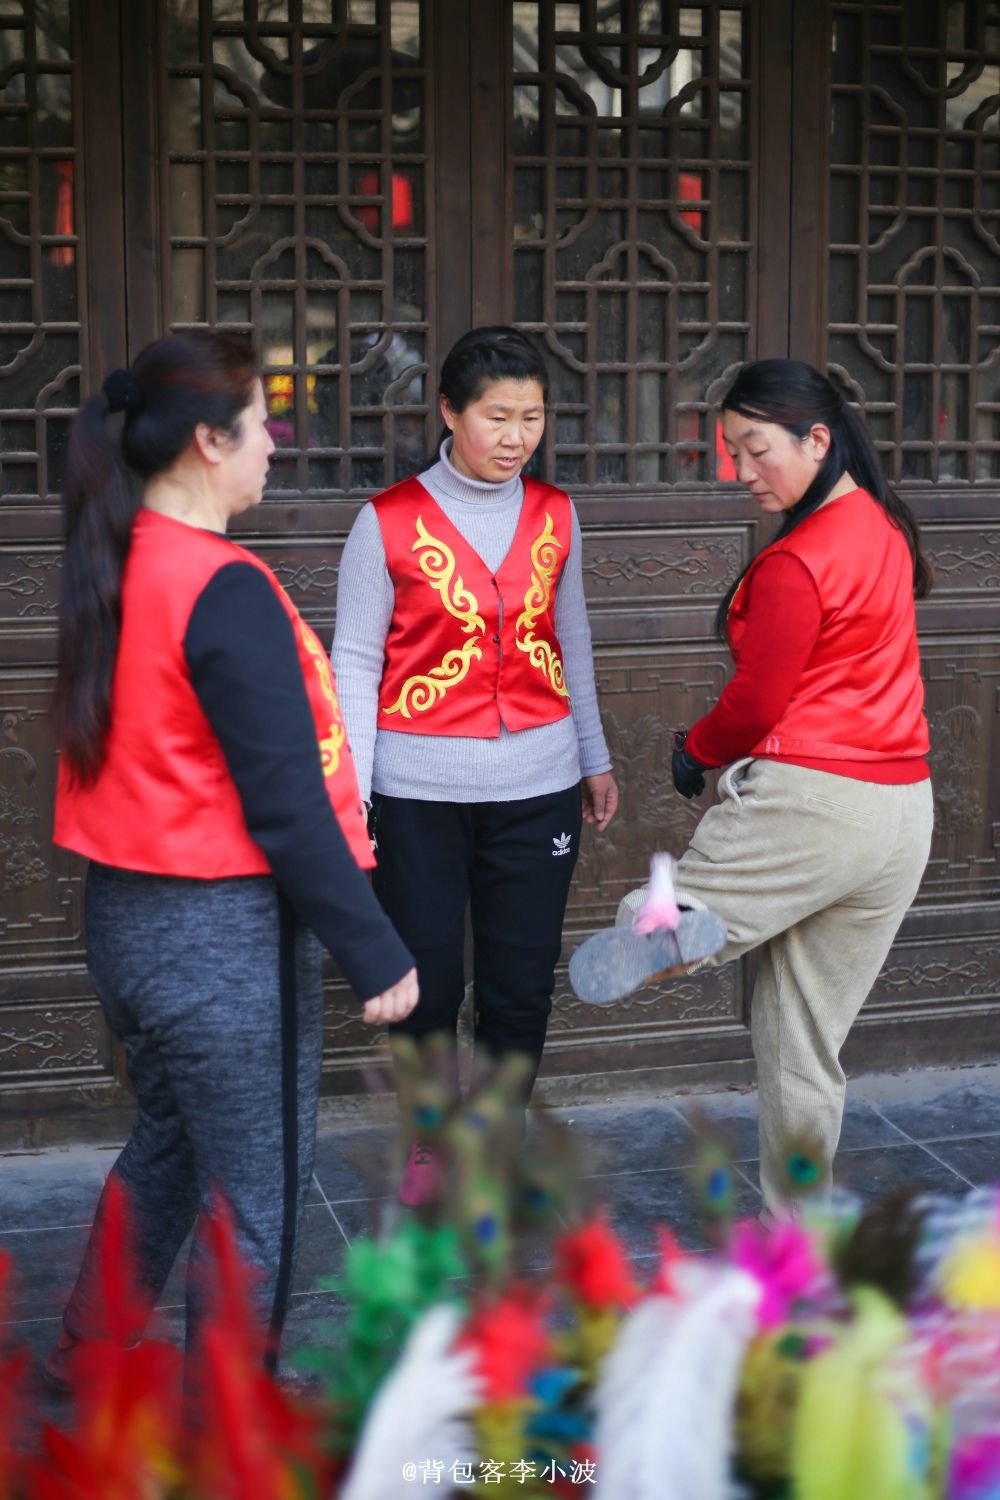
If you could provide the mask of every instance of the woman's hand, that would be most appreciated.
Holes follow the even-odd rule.
[[[617,786],[612,773],[607,772],[585,777],[581,781],[582,803],[582,813],[585,821],[595,826],[598,831],[603,831],[609,824],[618,808],[619,796]]]
[[[419,997],[419,992],[416,968],[411,968],[399,981],[381,994],[371,998],[364,1003],[361,1017],[365,1023],[373,1025],[401,1021],[415,1008]]]

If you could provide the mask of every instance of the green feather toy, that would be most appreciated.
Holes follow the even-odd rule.
[[[919,1417],[927,1402],[913,1371],[907,1388],[902,1382],[900,1362],[891,1363],[905,1335],[906,1323],[884,1295],[864,1286],[853,1291],[855,1316],[830,1346],[804,1366],[792,1440],[791,1463],[794,1500],[929,1500],[927,1423]]]

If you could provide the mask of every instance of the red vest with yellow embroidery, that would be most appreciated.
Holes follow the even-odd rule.
[[[373,499],[395,595],[379,698],[378,727],[403,732],[488,738],[499,737],[501,724],[511,732],[547,724],[569,716],[570,707],[555,624],[555,598],[559,577],[568,556],[572,537],[570,500],[562,491],[528,478],[524,482],[524,497],[514,539],[499,569],[493,573],[419,481],[410,478]]]
[[[739,660],[749,594],[757,565],[778,550],[798,557],[814,579],[823,616],[819,636],[801,677],[778,722],[750,753],[760,756],[802,756],[814,759],[876,762],[922,757],[930,747],[916,629],[912,557],[902,532],[866,491],[858,489],[822,506],[785,538],[765,548],[747,571],[732,602],[727,621],[729,643],[735,660]]]
[[[247,832],[237,789],[230,776],[222,750],[192,686],[183,646],[189,619],[199,595],[219,569],[237,561],[255,567],[268,579],[291,621],[305,685],[315,723],[326,787],[335,815],[360,868],[375,864],[330,666],[320,642],[292,604],[270,569],[249,551],[224,538],[142,508],[136,518],[122,589],[122,626],[112,693],[111,727],[100,772],[92,784],[82,785],[60,764],[53,841],[87,857],[119,868],[173,876],[213,879],[270,873],[267,858]]]

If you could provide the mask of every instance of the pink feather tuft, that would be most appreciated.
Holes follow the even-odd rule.
[[[948,1493],[957,1500],[974,1500],[996,1494],[1000,1483],[1000,1434],[993,1432],[983,1432],[958,1439],[951,1456],[951,1473]]]
[[[675,931],[681,919],[681,911],[676,901],[673,877],[675,862],[669,854],[656,854],[652,856],[650,881],[647,898],[637,913],[633,930],[640,935],[646,935],[659,930]]]
[[[823,1274],[823,1269],[809,1234],[799,1225],[789,1220],[768,1228],[755,1220],[746,1220],[735,1226],[730,1247],[732,1264],[743,1270],[758,1282],[762,1290],[758,1311],[758,1322],[762,1330],[776,1327],[787,1321],[791,1306],[814,1290]]]

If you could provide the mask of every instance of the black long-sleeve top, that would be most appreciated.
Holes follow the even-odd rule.
[[[239,794],[248,831],[266,855],[274,875],[301,920],[317,934],[361,1000],[378,995],[402,978],[415,962],[381,908],[349,848],[327,795],[313,717],[306,691],[291,622],[267,578],[249,563],[235,562],[218,570],[195,602],[183,642],[196,695],[218,739]]]

